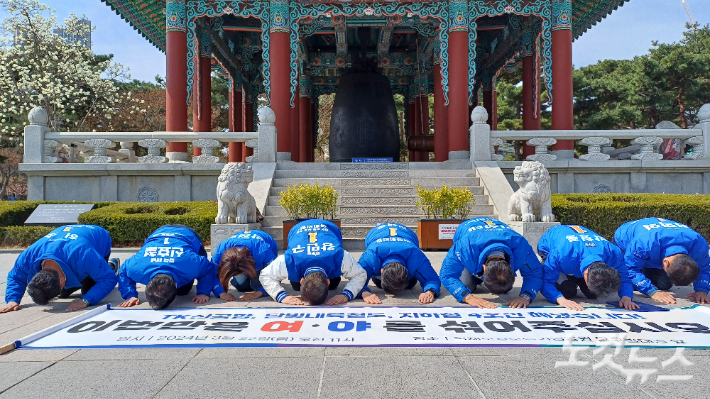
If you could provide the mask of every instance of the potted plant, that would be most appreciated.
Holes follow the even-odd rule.
[[[319,186],[317,181],[315,185],[304,184],[296,185],[295,184],[280,193],[279,203],[285,210],[288,216],[288,220],[283,221],[283,247],[286,248],[288,244],[287,240],[289,232],[293,226],[302,221],[315,218],[325,219],[329,220],[340,227],[340,220],[334,219],[337,212],[337,200],[339,196],[333,187],[328,185]]]
[[[419,220],[417,233],[421,249],[432,250],[448,250],[453,244],[453,236],[458,226],[467,219],[475,203],[475,196],[466,188],[451,188],[444,186],[439,189],[425,190],[419,184],[417,206],[425,212],[426,219]]]

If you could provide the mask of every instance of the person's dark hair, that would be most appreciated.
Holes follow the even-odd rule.
[[[621,277],[618,271],[602,262],[594,262],[588,267],[587,284],[589,290],[599,298],[604,298],[619,290],[621,283]]]
[[[504,259],[497,258],[487,261],[483,280],[484,284],[492,293],[499,294],[507,293],[512,287],[515,280],[515,274],[509,263]]]
[[[147,301],[153,309],[158,310],[164,309],[168,307],[176,297],[177,291],[176,283],[172,276],[165,274],[156,274],[151,280],[146,287],[145,292]]]
[[[407,285],[409,281],[408,271],[402,263],[396,262],[390,262],[383,269],[381,277],[381,287],[386,292],[395,295],[399,294]]]
[[[678,286],[685,286],[689,285],[697,279],[700,272],[698,264],[689,256],[686,254],[677,254],[671,261],[667,273],[672,284]]]
[[[217,274],[220,282],[225,291],[228,291],[229,282],[232,277],[245,274],[251,279],[255,279],[257,275],[255,268],[255,261],[248,248],[243,246],[238,246],[227,249],[222,256],[217,270]]]
[[[318,272],[311,272],[304,277],[304,280],[301,286],[301,299],[305,302],[311,305],[319,305],[325,302],[328,295],[329,286],[325,274]]]
[[[27,292],[35,303],[39,305],[46,305],[51,300],[59,295],[61,291],[59,275],[57,271],[49,269],[42,269],[32,278],[27,287]]]

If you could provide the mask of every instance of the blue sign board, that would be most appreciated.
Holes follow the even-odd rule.
[[[391,163],[393,162],[393,158],[352,158],[352,162],[355,163]]]

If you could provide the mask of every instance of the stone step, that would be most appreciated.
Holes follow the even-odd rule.
[[[342,217],[377,215],[388,216],[409,216],[414,217],[424,215],[418,207],[409,205],[389,205],[385,206],[375,205],[364,205],[360,206],[340,206],[337,216]],[[474,217],[476,216],[491,215],[493,212],[493,205],[475,205],[472,210],[470,216]],[[268,205],[266,208],[266,214],[268,217],[275,216],[287,216],[286,210],[279,206],[272,206]]]
[[[365,187],[337,187],[336,192],[342,196],[387,196],[394,195],[398,196],[402,195],[407,196],[417,196],[417,186],[377,186],[369,185]],[[466,186],[466,188],[476,196],[483,196],[484,192],[484,188],[481,186]],[[271,187],[269,196],[278,196],[280,192],[285,191],[287,187]],[[441,188],[441,186],[423,186],[422,189],[428,189]]]
[[[450,187],[473,186],[480,186],[479,177],[418,177],[416,178],[320,178],[316,179],[310,178],[275,178],[273,181],[273,187],[284,187],[291,186],[295,184],[313,184],[317,183],[322,185],[326,184],[336,188],[365,186],[369,187],[374,186],[412,186],[416,189],[418,185],[433,187],[439,187],[446,185]]]
[[[416,205],[418,198],[417,196],[374,196],[355,196],[341,195],[338,200],[338,206],[359,204],[372,205]],[[473,195],[477,205],[484,205],[488,204],[489,198],[485,195]],[[279,196],[269,196],[268,206],[279,206]]]
[[[382,163],[341,163],[329,162],[321,163],[279,162],[277,165],[277,170],[388,170],[472,170],[472,166],[470,162],[447,162],[443,163],[423,162],[414,162],[410,163],[404,162]]]
[[[361,170],[320,170],[322,169],[310,170],[275,170],[274,178],[310,178],[314,179],[329,178],[398,178],[415,177],[419,178],[424,177],[475,177],[475,170],[402,170],[398,169],[392,170],[367,169]]]
[[[339,218],[343,226],[352,225],[369,225],[373,227],[377,225],[377,223],[397,223],[409,226],[416,226],[418,222],[423,217],[420,215],[383,215],[381,216],[344,216]],[[265,227],[282,227],[282,221],[289,219],[285,214],[278,216],[266,216],[261,224]]]

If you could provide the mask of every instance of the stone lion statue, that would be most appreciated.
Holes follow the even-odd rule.
[[[244,163],[229,163],[223,167],[218,179],[217,190],[216,190],[218,202],[218,214],[214,221],[218,224],[234,223],[241,224],[253,223],[257,222],[256,208],[255,199],[247,190],[249,183],[253,181],[253,172],[251,167]]]
[[[550,179],[549,173],[542,163],[533,161],[524,161],[521,166],[516,166],[514,170],[514,180],[520,187],[518,191],[513,194],[508,203],[508,212],[510,221],[534,222],[535,221],[550,222],[555,222],[555,217],[552,212],[551,204]]]

